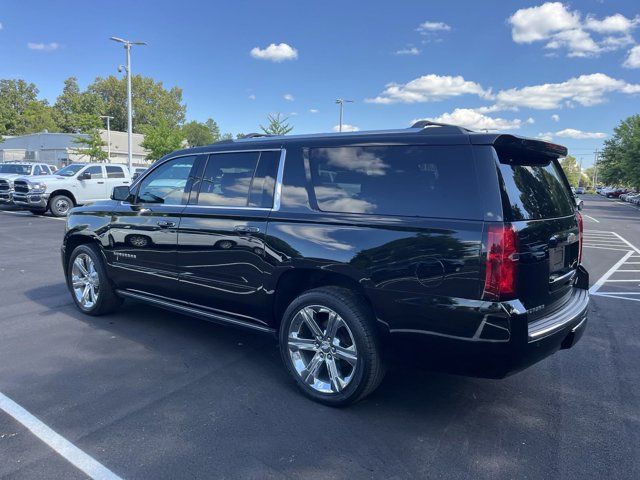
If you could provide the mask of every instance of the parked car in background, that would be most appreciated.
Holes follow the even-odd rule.
[[[578,194],[574,194],[574,200],[576,207],[578,210],[582,210],[584,203],[584,202],[581,198],[576,195]]]
[[[36,214],[43,214],[48,210],[55,216],[65,216],[71,208],[91,202],[109,199],[114,187],[131,184],[131,178],[127,168],[123,165],[107,164],[93,164],[73,163],[51,175],[42,176],[37,178],[25,177],[19,177],[14,182],[13,202],[17,205],[27,209]]]
[[[144,167],[134,167],[133,169],[132,176],[132,180],[135,181],[139,176],[145,172],[148,168]]]
[[[585,192],[585,188],[583,187],[578,187],[577,186],[575,194],[576,193],[577,194],[584,194]]]
[[[404,351],[417,343],[420,355],[433,354],[442,368],[473,375],[501,377],[524,368],[561,349],[573,347],[587,327],[588,274],[581,265],[583,229],[567,181],[557,159],[566,155],[567,148],[538,140],[493,133],[472,133],[463,128],[423,121],[403,130],[292,136],[263,136],[182,150],[163,157],[131,186],[115,187],[112,200],[76,208],[69,213],[62,251],[63,267],[71,296],[79,311],[94,316],[114,311],[125,297],[212,321],[278,336],[282,360],[293,381],[310,398],[333,406],[352,403],[371,393],[381,381],[388,351]]]
[[[626,192],[626,189],[614,188],[616,189],[611,189],[605,192],[606,199],[607,198],[617,198],[622,194]]]
[[[54,172],[51,165],[39,163],[19,162],[0,163],[0,204],[12,203],[12,197],[14,189],[14,180],[20,177],[49,175]]]

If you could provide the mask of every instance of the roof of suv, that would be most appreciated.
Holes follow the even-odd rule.
[[[374,140],[381,143],[395,142],[438,145],[453,144],[492,145],[497,147],[535,151],[544,155],[555,157],[566,156],[567,151],[566,147],[537,139],[508,134],[496,133],[475,132],[459,126],[438,123],[427,121],[417,121],[411,128],[402,129],[292,135],[278,135],[250,134],[244,138],[233,140],[224,140],[210,145],[185,149],[169,154],[166,158],[187,154],[193,154],[231,150],[274,148],[279,148],[288,144],[317,144],[326,142],[328,144],[347,144],[370,143]]]

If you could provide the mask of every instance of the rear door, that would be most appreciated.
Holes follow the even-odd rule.
[[[548,307],[561,304],[571,293],[573,278],[578,265],[579,249],[579,229],[572,194],[557,159],[529,154],[525,157],[517,154],[508,155],[497,150],[497,167],[502,188],[504,216],[506,221],[510,221],[518,233],[519,244],[518,295],[527,309],[543,306]]]
[[[281,149],[273,150],[218,153],[209,155],[202,179],[194,185],[189,203],[183,214],[178,234],[178,264],[180,297],[200,306],[228,316],[236,316],[245,321],[262,323],[266,304],[264,287],[264,241],[268,216],[273,204],[275,181]]]
[[[113,188],[117,186],[130,185],[130,180],[124,170],[123,166],[115,165],[105,165],[107,177],[106,181],[107,187],[107,192],[110,196],[113,191]]]

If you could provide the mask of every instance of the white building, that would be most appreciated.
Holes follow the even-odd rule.
[[[79,153],[77,149],[83,146],[75,141],[78,137],[85,137],[87,135],[62,133],[51,133],[45,132],[9,137],[5,137],[4,141],[0,143],[0,162],[15,161],[35,161],[55,165],[60,167],[69,163],[90,161],[88,157]],[[127,133],[111,131],[110,136],[111,155],[110,162],[124,164],[128,163]],[[148,166],[150,162],[146,161],[147,151],[140,146],[145,136],[141,134],[133,134],[133,165]],[[101,137],[105,144],[103,148],[105,152],[110,151],[107,142],[108,135],[106,130],[99,130]]]

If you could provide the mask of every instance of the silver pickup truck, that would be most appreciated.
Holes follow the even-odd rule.
[[[11,203],[14,190],[14,182],[15,178],[48,175],[55,173],[55,167],[46,164],[25,162],[0,163],[0,204],[4,204]]]

